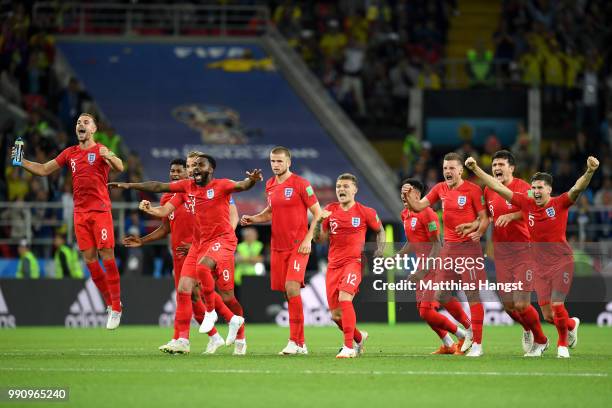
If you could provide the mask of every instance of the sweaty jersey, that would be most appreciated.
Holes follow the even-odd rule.
[[[195,211],[196,227],[199,234],[199,243],[203,244],[211,240],[224,236],[230,239],[236,239],[236,237],[229,220],[229,210],[231,193],[235,191],[235,182],[228,179],[214,179],[204,186],[198,186],[193,179],[186,179],[170,183],[170,188],[171,192],[182,192],[195,198],[194,211]]]
[[[438,235],[440,228],[437,214],[429,207],[420,212],[413,212],[406,208],[401,213],[401,217],[406,237],[412,248],[417,255],[423,254],[428,255],[432,247],[432,238]]]
[[[525,217],[520,220],[510,222],[506,227],[498,227],[494,225],[499,216],[520,211],[522,210],[516,205],[506,200],[501,195],[485,186],[484,194],[487,212],[493,219],[493,242],[497,243],[506,242],[529,242],[530,236]],[[515,193],[527,194],[531,188],[530,184],[518,178],[514,178],[510,184],[506,187]]]
[[[270,178],[266,184],[266,190],[268,205],[272,211],[272,222],[271,247],[273,250],[282,251],[291,250],[297,247],[303,240],[308,231],[308,218],[307,213],[308,209],[318,201],[314,192],[309,182],[305,179],[292,173],[289,178],[282,183],[277,183],[276,177]]]
[[[484,210],[482,191],[479,186],[469,181],[464,181],[461,185],[451,190],[445,182],[437,183],[426,196],[431,206],[439,200],[442,201],[444,232],[444,242],[472,242],[468,236],[463,237],[454,230],[460,224],[473,222],[477,217],[479,211]]]
[[[194,242],[195,222],[194,214],[195,202],[195,197],[180,193],[164,193],[161,198],[160,203],[162,207],[166,202],[171,202],[175,209],[167,218],[169,222],[171,233],[171,245],[173,252],[184,242],[189,243]],[[197,241],[200,237],[195,237]]]
[[[512,197],[512,203],[517,205],[523,213],[523,217],[527,219],[531,240],[535,245],[537,259],[545,261],[548,264],[554,264],[558,262],[558,257],[571,254],[571,248],[567,242],[566,237],[566,231],[569,207],[573,204],[567,192],[555,197],[551,197],[548,203],[542,207],[536,205],[535,200],[527,194],[514,193]],[[541,243],[556,243],[555,245]]]
[[[349,209],[345,211],[341,206],[339,202],[334,202],[326,205],[325,210],[330,211],[332,214],[323,221],[322,226],[325,231],[329,231],[329,251],[328,260],[330,268],[336,268],[352,261],[361,261],[362,252],[365,242],[366,232],[368,228],[378,232],[382,226],[375,210],[365,206],[357,202]]]
[[[68,166],[72,172],[73,187],[74,213],[97,211],[102,212],[111,210],[111,202],[107,185],[110,166],[106,161],[99,153],[102,144],[97,143],[89,149],[82,149],[77,145],[66,148],[54,159],[60,167]]]

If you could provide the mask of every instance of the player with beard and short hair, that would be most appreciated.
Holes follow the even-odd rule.
[[[108,316],[106,328],[112,330],[119,326],[122,313],[122,306],[120,296],[120,277],[114,254],[114,229],[111,208],[111,202],[107,186],[110,169],[122,172],[124,168],[122,160],[105,146],[95,142],[93,136],[97,129],[95,117],[88,113],[81,113],[76,122],[77,145],[66,148],[55,158],[43,164],[23,159],[21,166],[30,173],[40,176],[47,176],[65,166],[69,166],[72,175],[74,207],[74,226],[77,243],[96,286],[101,293],[107,306]],[[106,274],[99,265],[99,258],[101,258]],[[14,148],[11,156],[15,155]]]
[[[308,227],[308,210],[312,215],[314,220],[318,219],[321,209],[311,185],[307,180],[291,172],[291,153],[286,147],[278,146],[270,151],[270,163],[274,176],[266,182],[267,207],[257,215],[244,215],[241,219],[241,225],[271,222],[271,289],[283,292],[288,302],[290,334],[288,344],[279,354],[284,355],[308,354],[304,336],[304,318],[302,301],[300,291],[304,284],[304,278],[310,252],[315,222]]]
[[[206,307],[206,312],[200,329],[200,333],[207,333],[212,330],[217,319],[215,304],[218,294],[214,291],[215,283],[213,277],[223,273],[224,266],[233,261],[237,238],[229,220],[229,203],[231,193],[248,190],[263,178],[260,169],[247,172],[247,178],[238,182],[227,179],[214,179],[216,161],[211,155],[201,154],[195,159],[192,171],[193,178],[189,180],[182,180],[170,183],[151,182],[137,183],[109,183],[110,187],[129,189],[133,188],[141,191],[186,193],[195,197],[196,229],[200,235],[199,242],[191,246],[185,264],[197,264],[195,268],[183,268],[179,282],[175,323],[179,332],[179,337],[172,352],[185,353],[190,352],[189,335],[189,327],[192,314],[191,296],[199,281],[201,281]],[[139,204],[141,210],[160,218],[167,216],[176,209],[171,201],[160,207],[151,207],[149,202],[144,201]],[[244,324],[244,318],[233,313],[229,315],[229,330],[226,340],[226,345],[234,344],[239,328]]]
[[[490,188],[519,208],[527,219],[531,240],[538,255],[535,273],[535,288],[545,320],[555,325],[558,331],[557,358],[570,358],[569,349],[577,345],[577,331],[580,320],[574,317],[570,319],[564,303],[571,286],[574,268],[574,262],[572,250],[566,239],[566,230],[569,207],[574,204],[582,192],[586,190],[594,173],[599,166],[599,161],[590,155],[587,160],[587,169],[570,190],[556,197],[551,197],[553,177],[549,174],[540,172],[533,175],[531,182],[531,189],[528,194],[513,192],[499,181],[482,170],[471,156],[464,164]],[[534,356],[541,355],[546,345],[534,343],[534,347],[530,353]]]

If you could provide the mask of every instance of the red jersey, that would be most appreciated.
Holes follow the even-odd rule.
[[[530,236],[525,217],[517,221],[513,221],[504,227],[495,227],[495,221],[502,215],[522,211],[518,206],[504,199],[503,197],[487,187],[484,188],[484,195],[488,214],[494,219],[493,228],[493,242],[529,242]],[[514,178],[511,183],[507,186],[511,191],[516,193],[527,194],[531,188],[530,184],[521,179]]]
[[[161,198],[160,203],[162,206],[169,201],[176,209],[167,217],[169,222],[171,233],[171,246],[173,251],[184,242],[189,243],[194,242],[194,233],[196,232],[194,215],[195,201],[195,197],[177,193],[164,193]]]
[[[432,247],[432,238],[438,235],[440,229],[438,217],[431,207],[428,207],[419,213],[413,212],[408,209],[404,209],[401,213],[401,217],[406,237],[411,244],[414,251],[417,255],[423,254],[428,255]]]
[[[292,250],[297,247],[303,240],[308,231],[308,218],[307,213],[308,209],[318,201],[314,192],[309,182],[305,179],[293,173],[289,178],[282,183],[278,184],[275,177],[270,178],[266,184],[266,189],[268,204],[272,211],[272,220],[271,249],[278,251]]]
[[[427,199],[431,205],[442,199],[444,231],[444,241],[449,242],[471,242],[470,237],[462,237],[455,231],[455,227],[461,224],[473,222],[477,217],[479,211],[484,210],[484,198],[481,190],[479,186],[469,181],[464,181],[461,185],[451,190],[445,182],[441,182],[435,185],[426,196]]]
[[[214,179],[204,186],[198,186],[193,179],[186,179],[170,183],[170,190],[173,192],[183,192],[195,198],[194,209],[196,221],[196,228],[199,234],[199,243],[203,244],[213,239],[225,236],[231,239],[236,239],[235,234],[229,220],[229,210],[231,193],[235,191],[235,182],[228,179]]]
[[[552,197],[546,205],[542,207],[537,206],[534,199],[527,194],[514,193],[512,197],[512,203],[518,206],[527,220],[531,239],[536,245],[537,254],[540,260],[544,259],[547,264],[556,264],[559,260],[559,256],[571,254],[571,248],[567,242],[566,237],[566,230],[569,207],[574,204],[569,197],[568,193],[564,193],[556,197]],[[542,245],[539,243],[560,243],[560,245]]]
[[[107,185],[110,166],[106,161],[99,153],[100,148],[102,144],[97,143],[89,149],[82,149],[77,145],[66,148],[54,159],[60,167],[67,165],[71,168],[73,183],[74,213],[96,211],[103,212],[111,210],[111,202]]]
[[[331,215],[324,220],[322,224],[323,229],[329,232],[329,253],[328,258],[329,264],[329,268],[337,268],[349,262],[361,261],[363,247],[365,243],[366,231],[369,228],[378,232],[382,226],[375,210],[365,206],[357,202],[348,210],[343,210],[339,202],[334,202],[326,205],[325,210],[330,211]]]

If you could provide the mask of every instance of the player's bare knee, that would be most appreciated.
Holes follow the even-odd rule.
[[[229,290],[227,291],[220,291],[220,295],[223,301],[226,302],[230,300],[235,297],[234,291],[233,290]]]
[[[187,293],[192,293],[193,289],[193,281],[187,278],[181,278],[179,282],[178,288],[178,292]]]
[[[512,302],[504,302],[503,306],[505,311],[508,312],[512,312],[516,310],[516,304]]]
[[[216,268],[216,262],[212,259],[208,257],[204,257],[198,262],[202,265],[204,265],[213,270]]]
[[[522,313],[526,311],[530,304],[529,302],[528,302],[519,301],[514,303],[514,310],[519,313]]]
[[[300,294],[300,284],[297,282],[292,281],[288,281],[287,283],[286,281],[285,288],[286,296],[289,298],[297,296]]]
[[[336,322],[341,322],[342,318],[342,310],[340,309],[334,309],[331,311],[332,319]]]
[[[115,258],[114,253],[114,249],[112,248],[102,248],[97,251],[99,254],[101,259],[104,260],[114,259]]]

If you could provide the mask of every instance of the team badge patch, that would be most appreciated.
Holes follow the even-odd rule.
[[[88,153],[87,158],[89,164],[92,165],[93,165],[96,159],[96,154],[94,153]]]
[[[410,224],[411,228],[412,229],[414,230],[416,226],[417,222],[417,218],[416,217],[412,217],[411,220]]]
[[[206,193],[208,199],[210,199],[214,198],[214,189],[210,188],[212,189],[208,189]]]
[[[360,225],[360,218],[358,217],[352,217],[352,226],[355,227],[359,227]]]
[[[546,209],[546,215],[551,218],[555,216],[556,214],[554,207],[550,207]]]
[[[467,201],[467,197],[463,195],[459,195],[461,196],[458,196],[457,202],[459,206],[463,206],[465,205]]]
[[[284,191],[284,195],[287,199],[288,198],[292,197],[293,192],[293,188],[285,188]]]

